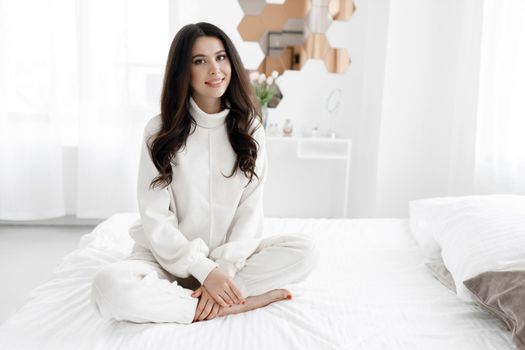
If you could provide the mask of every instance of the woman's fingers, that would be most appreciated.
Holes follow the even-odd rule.
[[[211,296],[219,305],[224,307],[228,307],[229,305],[223,298],[221,295],[214,293],[209,292]]]
[[[198,320],[204,308],[206,301],[201,298],[201,299],[198,304],[193,321],[194,321]]]
[[[227,306],[231,305],[236,304],[233,299],[230,295],[230,293],[233,294],[226,289],[221,293],[221,297],[230,305]]]
[[[209,320],[210,320],[216,317],[217,316],[219,311],[221,307],[218,303],[214,303],[212,311],[210,313],[206,319]]]
[[[236,284],[232,282],[230,285],[230,288],[234,295],[237,304],[244,303],[245,301],[240,291],[236,285]]]
[[[213,269],[206,278],[203,283],[206,290],[210,293],[214,300],[224,307],[228,305],[239,304],[244,302],[240,291],[237,287],[235,283],[224,271],[218,267]]]
[[[197,298],[201,296],[202,294],[202,286],[198,288],[191,294],[192,297]]]
[[[202,312],[199,317],[200,322],[201,321],[205,319],[211,312],[215,303],[210,299],[209,298]]]

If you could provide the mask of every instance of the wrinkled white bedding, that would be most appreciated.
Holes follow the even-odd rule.
[[[423,255],[409,233],[406,219],[266,219],[267,234],[288,233],[305,233],[315,238],[321,251],[320,265],[304,283],[288,286],[294,296],[293,301],[282,301],[254,311],[190,325],[166,324],[136,324],[125,322],[102,321],[91,305],[89,295],[91,278],[98,268],[106,264],[124,258],[131,249],[132,241],[126,230],[138,216],[134,214],[123,213],[114,216],[97,226],[92,232],[81,239],[78,249],[66,256],[50,280],[32,292],[24,306],[0,327],[0,349],[299,349],[426,349],[459,349],[463,350],[498,349],[515,349],[509,333],[501,322],[471,303],[464,302],[434,279],[424,264]]]

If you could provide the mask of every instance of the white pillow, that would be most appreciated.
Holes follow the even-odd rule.
[[[441,261],[441,248],[434,237],[434,233],[442,224],[448,214],[448,206],[464,199],[468,197],[444,197],[440,198],[431,198],[409,201],[409,224],[411,232],[416,241],[423,251],[429,261]]]
[[[471,294],[462,282],[486,271],[500,270],[508,261],[525,259],[525,196],[511,195],[488,195],[484,196],[458,197],[452,198],[446,203],[442,201],[435,206],[430,205],[430,212],[434,214],[430,220],[432,227],[428,228],[441,250],[441,255],[455,282],[458,295],[464,300],[473,301]],[[429,241],[429,237],[424,238]]]
[[[442,230],[442,226],[446,223],[446,219],[458,208],[473,202],[492,202],[502,200],[506,198],[523,197],[523,196],[499,194],[493,195],[478,195],[468,196],[428,198],[415,200],[409,202],[409,222],[410,232],[418,244],[423,250],[429,261],[434,262],[438,262],[442,261],[441,252],[441,247],[435,239],[435,232]]]

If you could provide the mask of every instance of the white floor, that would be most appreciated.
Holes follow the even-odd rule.
[[[30,291],[50,278],[53,271],[60,262],[62,257],[76,248],[81,236],[91,231],[93,227],[85,226],[10,226],[0,225],[0,325],[23,304]]]

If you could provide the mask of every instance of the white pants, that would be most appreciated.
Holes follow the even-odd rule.
[[[96,273],[92,285],[92,300],[102,317],[139,323],[152,322],[173,322],[185,324],[192,323],[199,299],[191,297],[191,292],[200,285],[195,278],[183,279],[175,277],[162,268],[150,253],[148,257],[141,254],[132,254],[125,260],[110,264]],[[318,253],[313,242],[309,237],[301,235],[281,235],[264,238],[254,253],[247,259],[244,267],[233,278],[244,297],[259,295],[276,288],[283,288],[286,284],[299,282],[305,279],[317,263]]]

